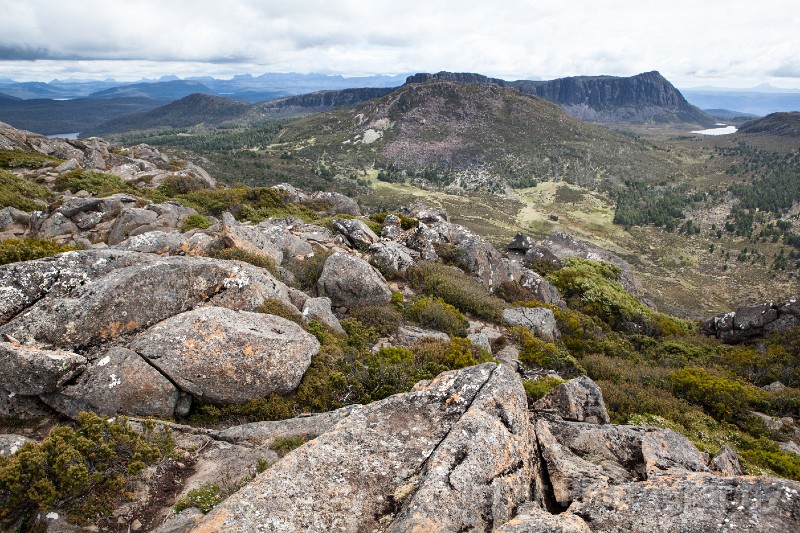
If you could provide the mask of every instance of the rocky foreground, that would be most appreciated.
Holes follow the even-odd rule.
[[[417,383],[412,390],[370,403],[283,420],[209,429],[168,422],[183,458],[137,476],[130,502],[120,502],[109,520],[83,528],[67,524],[59,508],[38,517],[50,531],[404,531],[779,531],[800,530],[800,483],[779,478],[744,476],[735,453],[725,446],[714,458],[700,452],[686,437],[666,429],[610,424],[600,388],[585,375],[561,384],[530,405],[524,388],[518,346],[496,342],[515,327],[546,343],[556,343],[560,334],[552,310],[567,306],[559,291],[531,267],[577,256],[616,264],[620,283],[631,295],[637,292],[626,262],[608,252],[559,233],[539,243],[520,233],[504,252],[462,226],[450,222],[447,212],[419,204],[385,217],[376,231],[351,199],[331,193],[306,194],[286,184],[275,188],[287,203],[315,207],[330,223],[318,226],[293,217],[273,217],[256,224],[239,222],[229,213],[206,217],[204,227],[187,227],[185,222],[199,213],[176,202],[153,203],[125,193],[98,198],[79,190],[36,212],[0,209],[0,232],[6,237],[41,237],[82,248],[51,257],[0,266],[0,415],[17,419],[76,419],[84,410],[105,415],[182,420],[200,405],[229,406],[294,392],[323,348],[314,328],[343,333],[342,320],[356,308],[386,309],[397,296],[416,297],[414,288],[400,281],[404,273],[422,262],[457,256],[460,268],[478,280],[488,294],[511,282],[542,305],[535,307],[506,306],[495,322],[472,318],[461,333],[485,353],[495,349],[495,362],[460,368]],[[78,166],[114,171],[115,151],[98,140],[71,144],[6,134],[0,148],[32,148],[70,158],[67,166],[36,171],[47,182]],[[795,300],[715,317],[703,326],[708,334],[751,337],[771,328],[796,326],[799,313]],[[173,512],[175,498],[213,482],[228,485],[227,497],[205,515],[196,506]],[[448,332],[404,324],[374,347],[413,346],[424,340],[450,341]],[[0,454],[12,457],[37,435],[0,434]],[[313,286],[302,288],[288,264],[310,264],[322,258]],[[303,444],[283,455],[275,445],[296,438]],[[250,263],[224,258],[223,250],[249,254]],[[148,169],[143,159],[127,180]],[[173,170],[155,169],[155,179]]]

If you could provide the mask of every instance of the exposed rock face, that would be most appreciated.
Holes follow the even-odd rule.
[[[238,248],[259,255],[267,256],[278,264],[282,262],[283,258],[283,254],[273,243],[261,228],[242,224],[236,221],[232,215],[226,212],[222,217],[222,239],[226,246]]]
[[[450,220],[449,214],[443,209],[436,208],[421,204],[415,204],[404,208],[400,212],[405,216],[414,218],[425,224],[433,224],[441,222],[449,222]]]
[[[414,264],[414,256],[419,254],[400,244],[395,242],[381,242],[371,245],[368,249],[368,253],[371,254],[373,264],[375,264],[380,271],[390,275],[395,275],[404,273],[408,268]]]
[[[179,232],[150,231],[129,238],[113,247],[116,249],[135,252],[150,253],[162,255],[176,255],[189,252],[191,245],[184,235]]]
[[[411,497],[423,466],[443,439],[469,408],[496,368],[492,363],[446,373],[414,392],[393,396],[355,410],[331,430],[295,450],[208,514],[194,532],[271,530],[292,531],[372,531],[393,520],[393,502]]]
[[[36,442],[31,439],[24,436],[12,434],[0,434],[0,457],[9,457],[17,452],[25,444],[31,442]]]
[[[800,298],[795,297],[780,303],[770,302],[758,305],[748,306],[738,308],[733,312],[719,314],[704,321],[701,325],[701,332],[707,335],[713,335],[724,342],[733,344],[741,342],[753,337],[761,336],[772,331],[782,331],[800,325]]]
[[[536,336],[548,342],[553,342],[560,337],[560,336],[552,309],[540,307],[535,308],[521,307],[506,309],[502,312],[504,321],[509,327],[520,326],[524,327]]]
[[[391,293],[384,278],[376,269],[360,258],[338,252],[330,256],[326,261],[318,283],[318,291],[331,299],[332,305],[348,307],[363,305],[376,305],[387,304],[391,299]]]
[[[198,214],[194,209],[185,207],[175,202],[167,202],[162,204],[151,204],[143,208],[127,208],[122,210],[109,229],[107,240],[109,245],[115,245],[129,237],[155,230],[176,230],[186,218]]]
[[[543,397],[534,405],[534,409],[545,410],[554,410],[564,419],[579,422],[586,422],[598,424],[605,424],[609,422],[609,418],[605,406],[600,388],[589,377],[581,376],[557,386]]]
[[[332,225],[334,230],[345,237],[349,245],[354,248],[362,250],[366,249],[379,240],[378,236],[361,220],[357,219],[350,219],[338,218],[333,220]]]
[[[393,339],[396,344],[403,346],[409,346],[425,340],[429,340],[448,341],[450,337],[445,333],[438,331],[412,326],[405,325],[400,327],[394,336]]]
[[[146,358],[173,381],[197,398],[216,403],[243,403],[250,399],[275,393],[284,394],[294,390],[320,347],[319,342],[295,323],[279,317],[215,307],[207,307],[185,312],[157,324],[135,338],[129,347]]]
[[[140,331],[153,324],[207,301],[235,309],[255,309],[267,296],[288,300],[288,289],[263,270],[236,262],[199,258],[173,257],[159,258],[155,261],[145,261],[141,264],[115,270],[69,292],[42,299],[0,328],[0,332],[9,334],[22,341],[35,340],[62,347],[75,347],[95,344]],[[46,269],[51,268],[51,264],[38,264]]]
[[[338,332],[343,333],[344,331],[338,319],[333,313],[331,307],[331,300],[326,297],[320,297],[318,298],[307,298],[301,307],[303,316],[307,321],[315,320],[325,325]]]
[[[744,474],[737,455],[731,448],[726,445],[724,445],[716,455],[712,458],[711,465],[715,471],[719,472],[724,476],[736,476]]]
[[[416,490],[407,500],[387,531],[391,532],[422,531],[489,531],[512,517],[517,505],[529,498],[531,481],[535,467],[535,444],[532,428],[527,418],[527,404],[521,383],[509,366],[502,365],[495,370],[469,407],[427,461],[418,481]]]
[[[510,243],[506,246],[508,250],[519,251],[524,253],[536,245],[535,240],[531,237],[523,233],[517,233]]]
[[[104,353],[73,383],[52,394],[45,396],[44,401],[54,409],[67,416],[74,418],[82,411],[90,411],[109,415],[119,413],[143,416],[155,416],[167,418],[188,413],[189,402],[185,400],[176,414],[181,396],[179,390],[159,372],[133,351],[120,347],[113,347]]]
[[[307,204],[314,209],[326,212],[331,215],[342,214],[346,214],[354,216],[361,216],[361,211],[356,201],[340,193],[317,191],[312,194],[301,202]]]
[[[37,395],[54,391],[84,370],[87,360],[82,356],[71,352],[46,350],[27,345],[7,342],[0,342],[0,373],[3,377],[3,387],[10,392],[22,395]]]

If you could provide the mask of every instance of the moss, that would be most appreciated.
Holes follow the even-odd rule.
[[[0,242],[0,265],[49,257],[67,251],[74,250],[75,248],[59,244],[52,240],[27,237],[22,239],[8,239]]]
[[[470,313],[481,318],[498,323],[502,322],[502,313],[506,305],[502,300],[491,295],[478,280],[457,269],[439,263],[429,262],[420,262],[406,270],[406,278],[414,288],[426,294],[440,298],[464,313]]]
[[[212,225],[210,221],[205,217],[201,215],[191,215],[184,220],[181,227],[181,231],[185,232],[194,229],[208,229]]]
[[[0,524],[3,528],[20,523],[30,524],[34,516],[54,508],[64,509],[70,521],[76,523],[107,514],[114,508],[114,503],[125,494],[130,479],[147,466],[165,460],[173,451],[174,443],[168,429],[147,420],[139,431],[129,425],[124,417],[108,419],[89,413],[80,413],[77,428],[59,426],[53,429],[41,443],[27,443],[14,455],[8,458],[0,458]]]
[[[40,186],[25,178],[16,175],[10,172],[0,169],[0,208],[11,207],[28,212],[42,209],[42,202],[49,202],[54,198],[54,194],[47,188]]]

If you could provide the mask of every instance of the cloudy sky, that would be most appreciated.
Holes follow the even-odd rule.
[[[26,81],[77,78],[131,80],[165,75],[230,77],[235,74],[274,72],[317,72],[350,75],[391,74],[444,70],[476,72],[507,79],[543,79],[584,74],[630,75],[657,69],[679,87],[706,86],[749,87],[764,83],[800,89],[800,3],[796,0],[483,0],[123,0],[0,0],[0,77]]]

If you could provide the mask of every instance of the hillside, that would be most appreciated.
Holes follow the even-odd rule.
[[[600,76],[581,76],[542,81],[521,80],[515,81],[506,81],[470,73],[456,73],[442,72],[435,74],[419,74],[409,77],[407,83],[418,83],[429,80],[437,80],[498,85],[502,87],[512,87],[524,93],[541,97],[557,104],[573,116],[585,120],[601,122],[677,122],[704,125],[713,125],[713,120],[698,108],[689,104],[680,92],[658,72],[654,71],[628,77]]]
[[[206,94],[195,93],[163,106],[141,113],[136,113],[114,118],[100,124],[88,131],[84,132],[84,136],[112,134],[135,130],[147,130],[161,128],[182,128],[202,124],[215,125],[241,117],[254,107],[250,104],[239,101]]]
[[[762,118],[747,122],[739,128],[738,133],[747,134],[766,134],[787,137],[800,137],[800,112],[780,112],[770,114]]]
[[[673,170],[669,158],[645,143],[574,118],[546,100],[495,85],[432,80],[421,83],[409,83],[385,96],[349,109],[305,118],[288,124],[280,139],[295,142],[298,156],[309,158],[324,152],[328,161],[343,168],[374,159],[398,180],[410,179],[468,190],[502,191],[506,186],[525,187],[541,181],[567,181],[592,188],[612,187],[628,178],[643,180],[653,179]],[[313,137],[313,144],[302,141]]]
[[[143,83],[120,86],[98,91],[90,94],[88,98],[122,98],[143,97],[169,101],[179,99],[194,93],[212,93],[210,89],[198,81],[184,80],[172,80],[158,83]]]

